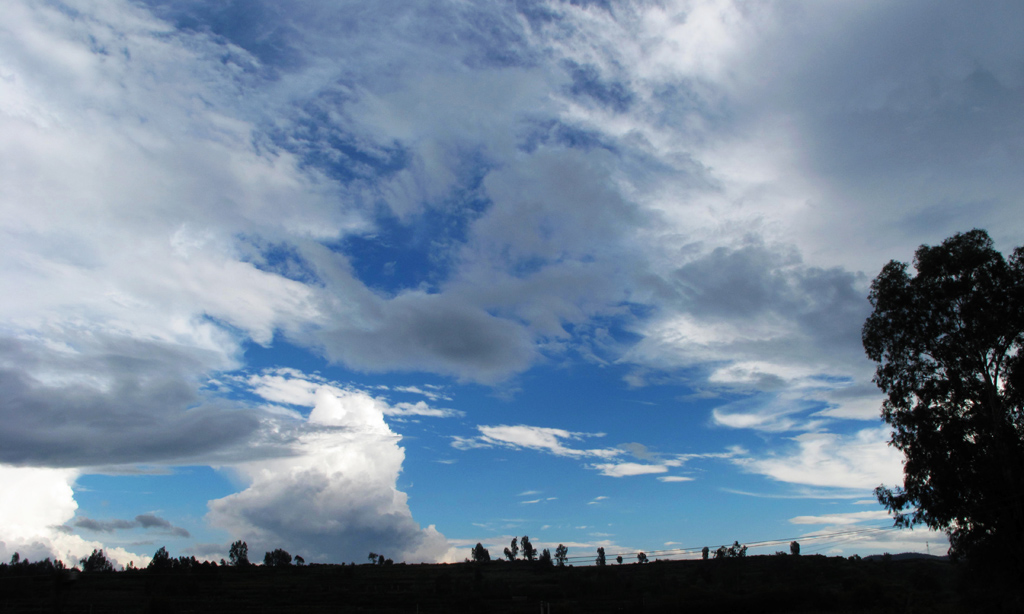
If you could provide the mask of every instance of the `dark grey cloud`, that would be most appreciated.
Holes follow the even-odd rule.
[[[765,358],[772,355],[813,362],[819,360],[824,364],[836,363],[839,354],[845,356],[845,362],[859,362],[864,358],[860,346],[860,329],[870,310],[865,293],[867,281],[865,277],[840,268],[823,269],[804,264],[798,253],[787,247],[770,247],[758,242],[737,248],[718,248],[674,271],[666,282],[677,298],[662,305],[710,321],[755,321],[761,317],[795,325],[799,335],[754,342],[763,345]]]
[[[772,78],[751,78],[735,98],[738,119],[749,126],[772,125],[782,116],[798,150],[800,172],[820,190],[801,225],[802,240],[828,259],[830,251],[854,268],[865,266],[876,272],[894,252],[976,227],[990,228],[1011,246],[1024,230],[1024,222],[1017,216],[1024,179],[1012,170],[1024,165],[1024,154],[1017,145],[1024,136],[1024,42],[1018,34],[1024,26],[1024,7],[1016,3],[991,3],[981,9],[970,2],[912,2],[895,4],[829,6],[807,3],[782,6],[781,26],[763,38],[744,69]]]
[[[132,520],[115,519],[107,520],[97,520],[84,517],[75,519],[71,524],[75,527],[101,533],[112,533],[119,530],[127,530],[139,528],[147,530],[154,529],[171,536],[186,538],[192,537],[187,529],[173,525],[170,521],[152,514],[142,514],[137,516]]]
[[[497,382],[526,368],[537,356],[532,337],[522,325],[488,314],[484,309],[462,304],[457,299],[435,294],[406,293],[381,306],[380,312],[362,326],[318,330],[308,343],[321,347],[327,357],[359,369],[374,371],[398,369],[432,371],[480,381]]]
[[[35,339],[0,338],[0,415],[5,426],[0,432],[0,461],[17,465],[75,466],[180,461],[230,449],[252,439],[259,428],[259,417],[225,402],[203,397],[195,378],[205,369],[195,355],[171,345],[95,334],[77,348],[55,349]]]

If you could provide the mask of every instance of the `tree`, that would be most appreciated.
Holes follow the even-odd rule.
[[[524,558],[525,558],[529,561],[533,561],[535,557],[537,552],[530,542],[528,536],[523,536],[520,541],[521,546]]]
[[[556,549],[554,557],[558,567],[565,567],[567,560],[567,556],[568,548],[562,544],[560,544]]]
[[[513,537],[510,544],[511,560],[515,559],[519,551],[519,547],[518,543],[517,538]]]
[[[241,567],[246,567],[250,565],[248,557],[248,547],[246,542],[239,540],[231,544],[229,552],[229,561],[232,566]]]
[[[508,561],[514,561],[515,559],[515,554],[507,547],[505,548],[504,549],[504,554]]]
[[[596,566],[605,566],[606,562],[606,558],[605,551],[603,547],[599,547],[597,550]]]
[[[708,560],[709,556],[709,552],[710,550],[708,546],[704,546],[702,549],[702,559],[704,560]]]
[[[643,564],[648,562],[648,558],[646,554],[642,551],[637,554],[638,563]]]
[[[489,551],[483,547],[481,543],[478,543],[472,550],[472,557],[473,561],[478,562],[486,562],[490,561]]]
[[[794,540],[790,544],[790,553],[795,556],[800,554],[800,546],[798,542]]]
[[[995,249],[985,230],[975,230],[950,237],[934,248],[923,244],[915,253],[913,277],[905,263],[890,261],[872,283],[869,298],[874,310],[863,326],[862,339],[867,354],[877,365],[874,381],[886,395],[881,416],[892,428],[890,444],[905,454],[903,485],[890,488],[879,485],[874,494],[893,514],[896,526],[908,527],[921,523],[949,535],[952,556],[1000,562],[1022,575],[1024,566],[1020,544],[1024,543],[1024,323],[1024,248],[1017,247],[1008,261]]]
[[[113,565],[105,556],[102,550],[98,550],[94,549],[90,556],[81,559],[80,563],[84,572],[110,572],[114,571]]]
[[[550,567],[552,564],[552,558],[551,553],[549,549],[545,548],[540,554],[538,558],[538,564],[542,567]]]
[[[378,554],[371,551],[368,555],[368,560],[372,563],[370,564],[376,565],[378,560],[378,557],[383,558],[383,556]]]
[[[160,570],[170,569],[173,566],[168,552],[165,547],[160,547],[154,554],[148,566],[149,569]]]
[[[621,555],[617,555],[616,557],[616,561],[620,566],[623,562],[623,558]]]
[[[292,565],[292,556],[285,550],[279,548],[265,553],[264,562],[264,566],[271,567],[286,567]]]

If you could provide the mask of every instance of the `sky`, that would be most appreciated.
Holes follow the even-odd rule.
[[[901,481],[901,455],[891,447],[860,335],[871,280],[889,260],[911,261],[915,248],[973,228],[986,228],[1002,252],[1024,243],[1024,5],[1014,2],[876,1],[436,0],[430,2],[294,0],[6,0],[0,23],[0,557],[77,559],[100,547],[119,565],[144,564],[160,546],[174,555],[221,560],[234,540],[246,540],[253,560],[278,547],[311,562],[365,562],[370,551],[408,562],[462,561],[478,541],[496,557],[515,535],[588,564],[597,549],[675,559],[737,540],[766,555],[800,539],[803,552],[831,555],[947,551],[942,533],[896,530],[871,490]]]

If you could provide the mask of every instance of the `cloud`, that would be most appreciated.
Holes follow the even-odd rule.
[[[817,552],[827,547],[831,547],[830,553],[839,554],[848,551],[867,553],[894,552],[929,552],[936,555],[945,555],[949,546],[948,539],[944,533],[923,527],[912,530],[898,530],[893,527],[889,513],[883,509],[874,511],[844,512],[820,515],[797,516],[790,519],[790,523],[798,525],[820,525],[820,528],[801,536],[804,553]]]
[[[848,436],[825,432],[809,433],[792,438],[796,445],[795,449],[785,454],[774,454],[762,457],[739,456],[731,460],[748,472],[761,474],[775,480],[797,485],[869,490],[883,484],[902,484],[902,455],[887,444],[890,429],[883,427],[862,430]]]
[[[192,459],[239,446],[254,436],[260,425],[258,415],[202,393],[196,381],[210,361],[203,360],[203,352],[167,342],[145,341],[99,332],[69,331],[61,337],[62,345],[37,335],[0,339],[0,392],[6,400],[0,411],[6,427],[0,431],[0,460],[10,463],[27,463],[66,467],[143,462],[171,462]]]
[[[76,506],[72,485],[79,474],[78,470],[9,466],[0,464],[0,555],[8,559],[17,551],[22,559],[39,560],[46,558],[59,559],[70,565],[77,565],[82,557],[86,557],[95,549],[103,549],[107,558],[122,566],[134,561],[136,566],[148,564],[149,557],[132,553],[120,547],[108,547],[100,542],[85,539],[61,529],[74,517]]]
[[[693,481],[695,478],[684,476],[664,476],[656,478],[662,482],[682,482]]]
[[[664,465],[658,465],[635,463],[628,463],[617,463],[595,464],[594,468],[600,471],[600,474],[611,477],[620,477],[642,475],[649,474],[664,473],[668,471],[668,467]]]
[[[478,426],[481,435],[475,438],[453,437],[453,447],[461,449],[500,446],[516,449],[524,448],[542,451],[559,456],[578,458],[591,457],[612,458],[623,452],[615,448],[601,449],[578,449],[565,446],[561,440],[578,440],[587,437],[600,437],[604,434],[570,432],[562,429],[524,425],[497,425],[495,426]]]
[[[404,459],[404,450],[398,445],[399,437],[386,425],[380,401],[365,393],[345,392],[339,394],[324,385],[315,392],[315,404],[289,456],[234,465],[233,469],[249,484],[243,491],[209,502],[208,522],[247,542],[254,551],[282,547],[311,561],[361,560],[368,551],[384,552],[390,559],[414,562],[444,560],[449,548],[446,539],[432,526],[423,529],[413,520],[405,494],[395,488]]]
[[[112,533],[118,530],[126,530],[138,528],[147,529],[159,529],[166,534],[184,538],[191,538],[190,532],[184,528],[175,526],[169,521],[152,514],[139,514],[132,520],[125,520],[117,519],[100,521],[84,517],[76,518],[71,524],[75,527],[102,533]]]
[[[251,375],[242,381],[253,393],[269,401],[313,408],[320,391],[325,391],[332,395],[343,398],[350,398],[353,403],[372,402],[377,410],[385,415],[399,417],[412,416],[435,417],[453,417],[465,415],[459,410],[431,407],[421,400],[415,403],[402,402],[389,404],[382,398],[370,397],[366,392],[350,386],[345,386],[316,375],[308,375],[291,368],[267,369],[257,375]]]
[[[424,387],[412,386],[397,386],[393,389],[398,392],[403,392],[422,395],[433,401],[444,400],[451,400],[451,397],[448,396],[439,391],[440,387],[434,387],[428,386]]]
[[[802,525],[808,524],[815,525],[849,525],[871,520],[889,520],[890,514],[884,510],[877,511],[857,512],[829,514],[817,516],[798,516],[790,519],[789,522]]]

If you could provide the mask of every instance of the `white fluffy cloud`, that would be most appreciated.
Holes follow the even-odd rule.
[[[902,484],[902,455],[887,444],[889,428],[872,428],[862,430],[850,436],[821,432],[803,434],[793,438],[795,449],[787,453],[779,453],[757,458],[748,456],[734,457],[733,462],[750,472],[764,475],[778,481],[798,485],[854,489],[873,489],[881,484],[892,485]]]
[[[461,449],[467,449],[479,447],[503,446],[516,449],[523,448],[538,450],[559,456],[578,458],[591,457],[612,458],[622,454],[622,450],[613,448],[597,449],[579,449],[566,446],[562,440],[578,440],[588,437],[600,437],[604,435],[600,433],[583,433],[573,432],[562,429],[524,425],[502,425],[488,426],[482,425],[477,427],[481,435],[475,438],[453,437],[452,446]]]
[[[386,424],[380,401],[364,393],[338,391],[328,386],[319,386],[313,394],[313,408],[289,456],[234,465],[233,469],[249,483],[243,491],[209,503],[209,522],[246,541],[253,553],[281,547],[310,561],[359,561],[370,551],[381,553],[393,559],[412,562],[444,560],[450,549],[446,540],[432,525],[424,529],[413,520],[405,494],[395,487],[404,459],[404,451],[398,444],[400,438]],[[289,399],[306,398],[300,394]]]
[[[946,555],[949,545],[948,538],[944,533],[921,527],[911,530],[894,529],[888,511],[845,512],[819,515],[798,516],[790,519],[790,523],[797,525],[819,525],[817,529],[801,535],[802,553],[819,552],[832,555],[850,552],[875,553],[927,552],[936,555]]]
[[[132,561],[137,566],[148,564],[149,557],[137,555],[119,547],[110,548],[97,541],[86,540],[65,530],[64,525],[74,517],[77,507],[72,486],[79,473],[75,470],[8,466],[0,464],[0,556],[7,560],[16,552],[25,560],[37,561],[46,558],[63,561],[69,565],[78,565],[80,559],[87,556],[95,549],[102,549],[107,559],[123,567]]]
[[[665,465],[635,463],[627,462],[625,463],[617,463],[595,464],[594,468],[599,470],[601,474],[611,477],[620,477],[641,475],[666,473],[669,468]]]

